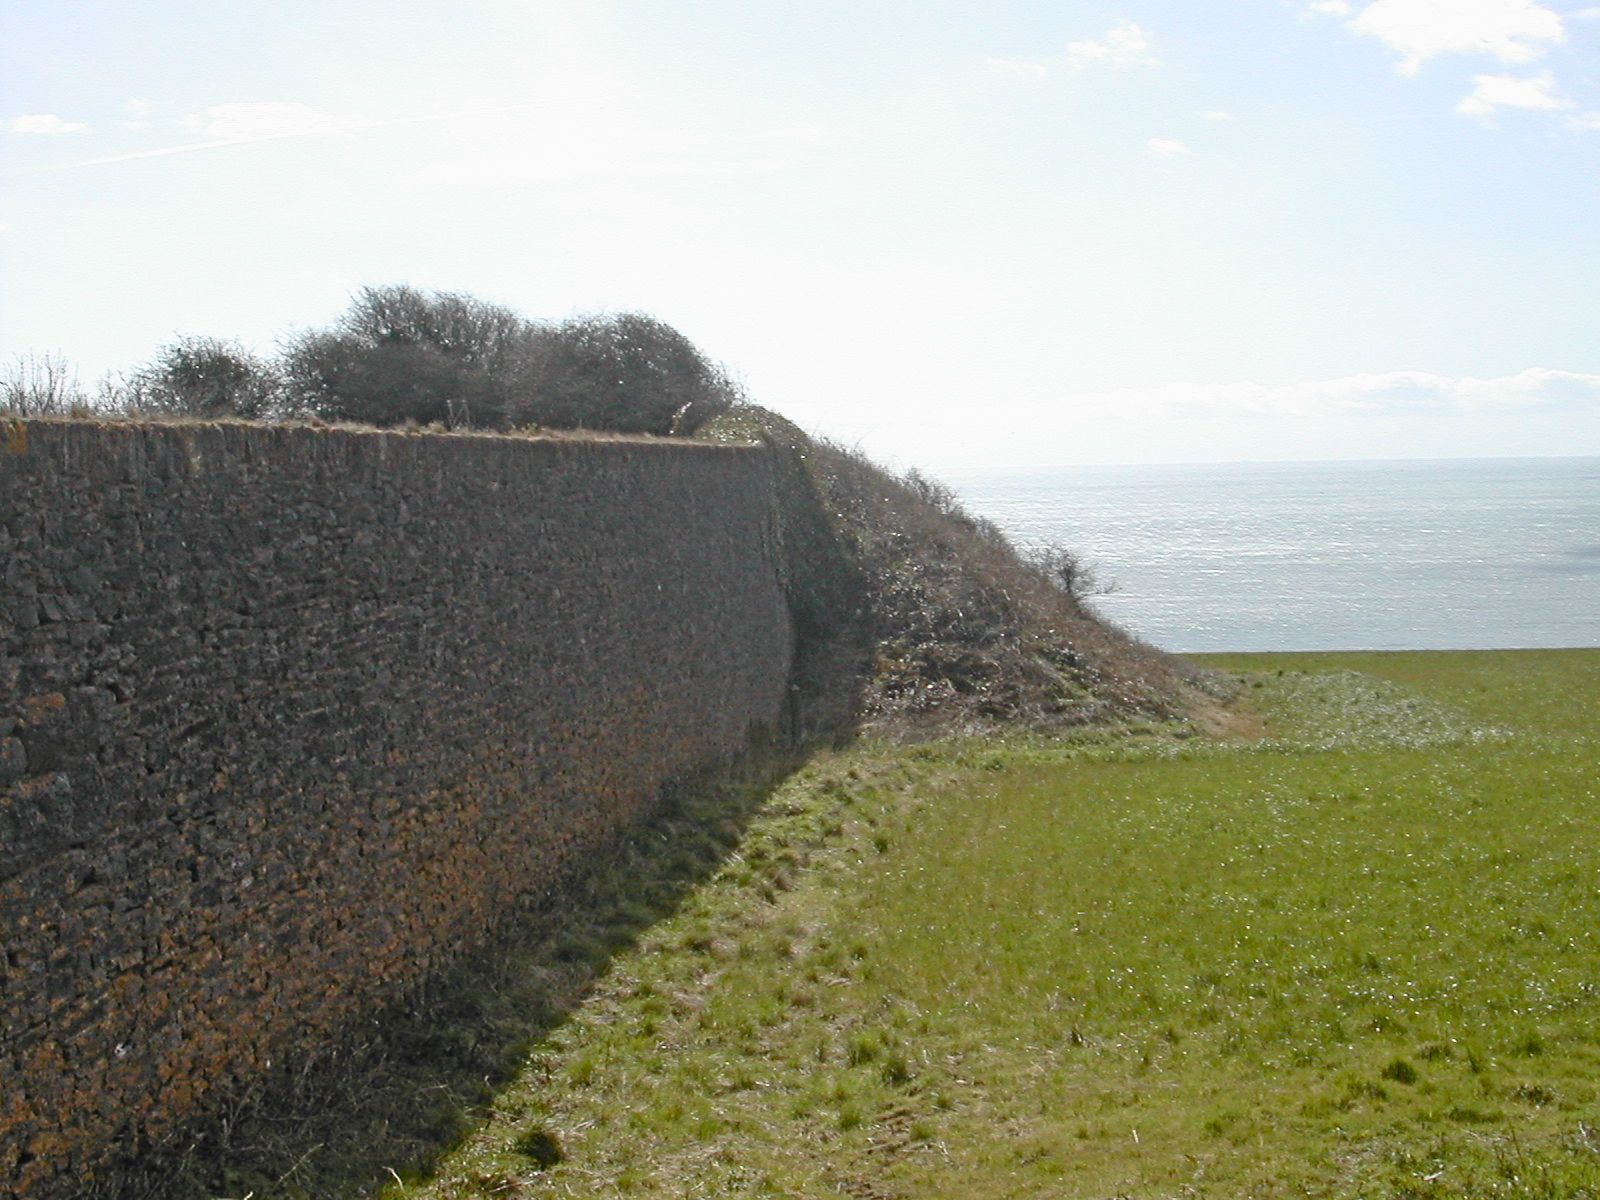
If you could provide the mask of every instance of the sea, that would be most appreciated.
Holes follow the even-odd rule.
[[[1103,590],[1091,603],[1102,615],[1160,647],[1177,652],[1550,647],[1600,646],[1600,457],[1267,463],[942,471],[969,511],[993,520],[1026,550],[1057,544],[1075,552],[1097,575]]]

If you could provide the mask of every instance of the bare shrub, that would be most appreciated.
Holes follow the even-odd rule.
[[[339,323],[339,331],[370,345],[424,345],[468,365],[492,369],[502,366],[506,352],[517,345],[529,323],[510,309],[460,293],[422,291],[406,284],[363,288]]]
[[[282,359],[286,394],[292,408],[330,418],[386,425],[408,421],[503,429],[537,380],[547,351],[548,335],[543,328],[502,307],[459,293],[422,291],[405,285],[364,288],[332,329],[303,334],[289,342]]]
[[[1046,579],[1081,605],[1093,597],[1115,594],[1119,589],[1115,581],[1103,579],[1095,568],[1079,555],[1058,542],[1050,542],[1031,550],[1024,556],[1026,561]]]
[[[955,492],[951,487],[925,474],[916,468],[911,468],[902,478],[903,484],[922,502],[948,515],[960,512],[961,508]]]
[[[691,434],[741,400],[741,391],[725,370],[709,362],[689,340],[666,324],[639,312],[577,318],[552,330],[534,388],[522,398],[517,410],[520,421],[544,426],[657,434]]]
[[[88,401],[80,386],[76,369],[61,355],[28,353],[17,357],[0,376],[0,409],[21,416],[65,416],[87,409]]]
[[[281,383],[275,370],[234,341],[210,337],[184,336],[161,348],[155,360],[120,383],[102,382],[105,403],[121,410],[198,417],[233,416],[254,419],[267,417],[280,407]]]
[[[404,284],[362,289],[332,328],[303,333],[288,341],[282,359],[283,395],[289,411],[380,425],[404,423],[494,429],[535,427],[657,434],[690,434],[743,399],[741,389],[724,369],[708,361],[690,341],[666,324],[638,313],[582,317],[554,327],[530,321],[508,309],[460,293],[424,291]]]

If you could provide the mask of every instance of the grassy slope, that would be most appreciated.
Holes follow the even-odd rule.
[[[488,1124],[405,1196],[781,1194],[932,1197],[1168,1195],[1555,1196],[1600,1195],[1600,852],[1593,711],[1600,696],[1600,651],[1544,653],[1288,656],[1214,660],[1220,667],[1263,671],[1249,691],[1267,724],[1260,743],[1198,743],[1153,728],[1053,743],[1018,738],[855,750],[816,761],[774,794],[722,869],[615,961],[586,1003],[536,1047],[522,1076],[498,1096]]]

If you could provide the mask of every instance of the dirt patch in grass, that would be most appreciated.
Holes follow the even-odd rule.
[[[1249,704],[1248,692],[1242,692],[1231,701],[1226,701],[1210,696],[1199,696],[1188,710],[1197,732],[1208,738],[1230,742],[1255,742],[1267,737],[1268,728],[1264,717]]]

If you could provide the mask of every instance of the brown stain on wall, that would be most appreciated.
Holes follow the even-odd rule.
[[[648,808],[664,782],[740,752],[753,728],[781,722],[794,642],[772,543],[772,462],[763,450],[695,445],[463,438],[241,426],[173,427],[38,421],[21,426],[28,453],[0,457],[0,1162],[0,1194],[65,1195],[112,1158],[161,1137],[275,1060],[307,1050],[481,941],[517,899],[538,892]]]

